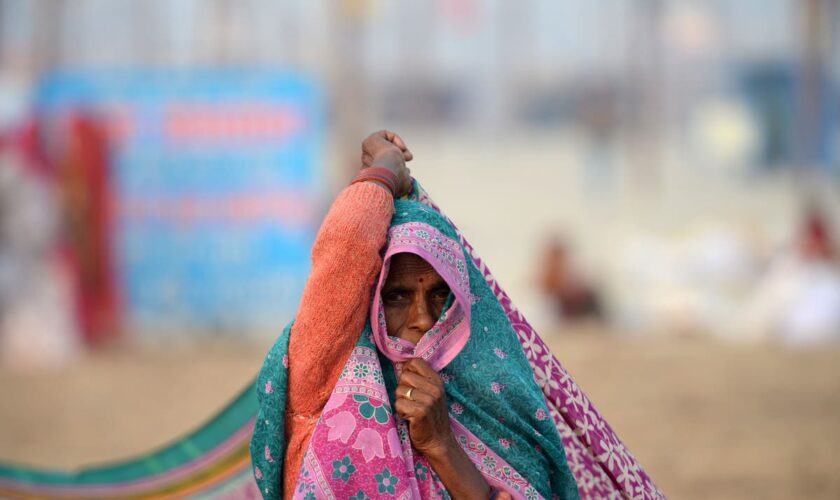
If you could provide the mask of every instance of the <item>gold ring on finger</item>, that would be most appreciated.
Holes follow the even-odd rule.
[[[405,397],[408,400],[413,401],[413,399],[411,396],[414,387],[410,387],[406,392]]]

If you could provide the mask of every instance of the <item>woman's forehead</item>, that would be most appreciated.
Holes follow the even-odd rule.
[[[420,256],[416,254],[403,252],[395,254],[391,256],[387,281],[391,281],[425,276],[434,277],[441,280],[442,279],[432,265]]]

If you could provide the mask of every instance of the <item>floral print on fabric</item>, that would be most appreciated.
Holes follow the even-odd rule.
[[[369,420],[372,419],[378,423],[383,425],[389,422],[391,411],[389,407],[383,402],[371,399],[363,395],[354,395],[353,398],[359,405],[358,410],[360,415],[364,418]]]
[[[318,498],[380,498],[384,495],[412,496],[404,450],[411,445],[402,442],[383,380],[376,352],[368,337],[363,335],[350,357],[313,433],[304,461],[308,469],[315,472],[314,492]],[[294,497],[302,498],[306,491],[299,488]],[[299,484],[306,483],[308,479],[301,474]],[[329,475],[319,474],[319,470],[329,470]]]
[[[485,477],[492,486],[513,492],[523,493],[529,488],[536,492],[522,475],[511,467],[507,462],[484,444],[471,432],[456,420],[452,419],[452,428],[456,439],[478,469]]]
[[[447,498],[445,490],[425,458],[415,453],[411,445],[406,422],[395,419],[388,394],[391,390],[378,381],[385,379],[377,354],[368,337],[363,335],[348,361],[315,429],[306,454],[294,498],[305,498],[312,493],[317,498],[361,498],[360,494],[370,498],[394,497],[405,498]],[[495,485],[522,494],[530,485],[503,459],[490,450],[474,435],[453,419],[452,429],[460,429],[458,435],[465,450],[478,469]],[[368,367],[364,376],[360,376],[359,366]]]
[[[342,459],[333,461],[333,471],[332,478],[347,482],[356,470],[356,468],[353,464],[349,456],[346,456]]]
[[[417,480],[423,481],[427,479],[428,469],[422,462],[418,461],[415,464],[415,476],[419,479]]]
[[[399,483],[399,479],[391,474],[390,470],[386,467],[381,473],[375,475],[375,479],[378,485],[378,492],[381,494],[385,493],[392,496],[395,495],[396,487]]]

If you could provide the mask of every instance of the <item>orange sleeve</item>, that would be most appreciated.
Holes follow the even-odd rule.
[[[337,197],[319,230],[312,252],[312,270],[304,290],[300,307],[290,334],[286,426],[287,446],[284,473],[284,496],[290,498],[295,486],[304,454],[316,422],[366,322],[373,287],[382,266],[380,251],[385,244],[387,232],[394,209],[393,198],[385,188],[369,182],[360,182],[347,187]]]

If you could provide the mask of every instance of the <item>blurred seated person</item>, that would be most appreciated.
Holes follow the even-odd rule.
[[[584,278],[575,268],[568,247],[558,236],[554,235],[546,243],[540,265],[537,271],[540,288],[556,316],[563,320],[573,321],[583,319],[603,319],[603,312],[600,299],[595,287]]]
[[[738,319],[737,327],[743,336],[754,338],[775,337],[790,345],[803,346],[813,346],[840,342],[840,268],[838,264],[836,247],[832,237],[830,219],[825,211],[813,205],[805,210],[792,244],[775,256],[763,277],[759,280]]]

